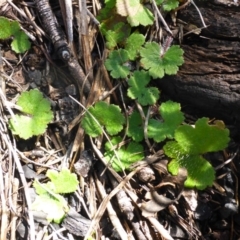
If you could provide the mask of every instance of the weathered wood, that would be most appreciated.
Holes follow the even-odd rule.
[[[201,110],[209,116],[220,118],[233,124],[240,123],[240,9],[239,4],[232,7],[222,4],[216,4],[217,1],[195,1],[199,8],[205,21],[206,25],[211,25],[206,29],[202,30],[201,35],[187,35],[183,40],[182,48],[184,49],[184,53],[185,62],[176,76],[168,76],[163,79],[159,80],[159,84],[162,90],[176,100],[182,103],[191,105]],[[196,10],[193,6],[189,6],[179,14],[179,19],[202,28],[202,23]],[[233,0],[231,3],[234,4]]]

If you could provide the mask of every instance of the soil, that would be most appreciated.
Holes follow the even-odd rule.
[[[216,180],[212,186],[202,190],[183,188],[187,173],[183,170],[176,176],[169,175],[167,168],[168,159],[164,154],[161,144],[154,144],[155,153],[144,144],[146,151],[145,159],[137,163],[131,171],[119,174],[112,170],[103,158],[102,138],[92,140],[85,135],[79,124],[82,118],[83,106],[89,106],[99,99],[103,98],[123,107],[119,86],[112,81],[103,64],[107,52],[95,18],[85,12],[79,13],[78,3],[72,2],[75,16],[73,23],[74,27],[74,43],[64,45],[67,38],[64,30],[61,40],[61,47],[53,42],[58,41],[49,31],[36,8],[36,2],[12,1],[0,2],[0,15],[20,22],[22,27],[31,35],[32,48],[24,54],[16,54],[11,49],[10,40],[1,41],[0,64],[0,157],[1,161],[0,176],[0,223],[1,229],[0,240],[51,239],[138,239],[143,240],[170,239],[193,239],[236,240],[240,238],[239,192],[238,185],[240,162],[239,144],[237,140],[240,117],[239,111],[239,28],[240,14],[238,2],[224,1],[195,1],[208,27],[197,34],[192,33],[183,37],[182,46],[185,52],[185,63],[176,76],[169,76],[159,81],[159,87],[163,90],[162,98],[168,98],[182,102],[187,122],[194,124],[198,117],[206,116],[225,120],[232,131],[230,145],[223,151],[203,156],[211,162],[216,171]],[[78,175],[79,185],[76,192],[63,195],[70,209],[63,221],[57,224],[47,221],[47,212],[32,210],[30,206],[37,196],[32,184],[36,179],[43,183],[47,181],[46,174],[48,169],[61,169],[65,166]],[[13,112],[18,112],[14,105],[20,93],[35,88],[39,89],[50,102],[55,117],[43,135],[24,140],[12,135],[7,123]],[[198,26],[202,25],[198,12],[192,4],[186,3],[186,7],[179,10],[176,25],[179,19]],[[66,30],[64,13],[65,9],[56,1],[50,1],[52,9],[61,28]],[[99,10],[100,3],[87,2],[88,9],[94,16]],[[169,19],[169,15],[165,18],[174,30],[174,18]],[[40,5],[46,8],[48,1],[43,0]],[[190,29],[184,29],[185,34]],[[49,213],[55,211],[50,208]]]

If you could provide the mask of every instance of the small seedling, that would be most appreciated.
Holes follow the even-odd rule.
[[[68,169],[63,169],[59,173],[53,170],[48,170],[46,176],[50,178],[50,181],[45,184],[39,183],[36,179],[33,184],[33,185],[38,195],[32,205],[32,210],[41,211],[47,214],[47,219],[49,222],[53,221],[56,223],[60,223],[69,209],[67,202],[60,194],[64,194],[74,192],[77,190],[78,182],[76,174],[71,173]]]
[[[51,110],[50,102],[46,99],[45,99],[40,91],[36,89],[28,91],[22,93],[17,102],[17,105],[21,108],[22,114],[16,114],[13,119],[12,117],[9,122],[9,127],[13,134],[18,136],[23,139],[27,139],[35,135],[39,135],[44,133],[48,124],[53,120],[53,114]]]
[[[31,45],[28,39],[28,36],[22,31],[18,22],[10,20],[4,17],[0,17],[0,39],[4,40],[13,37],[13,42],[12,40],[11,46],[12,50],[16,52],[17,53],[23,53],[29,49]]]

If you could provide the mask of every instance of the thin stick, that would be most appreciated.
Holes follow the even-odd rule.
[[[1,193],[0,191],[1,205],[1,225],[0,240],[5,240],[7,239],[7,235],[8,219],[8,215],[9,211],[6,202],[5,192],[4,187],[5,187],[3,175],[2,169],[0,166],[0,185]]]
[[[72,46],[73,40],[73,23],[72,25],[73,18],[72,1],[73,0],[65,0],[65,5],[66,17],[67,33],[68,41],[70,45],[71,46]]]
[[[149,217],[147,218],[155,228],[162,236],[165,240],[174,240],[169,234],[169,233],[157,219],[153,217]]]
[[[155,153],[154,149],[153,148],[150,143],[149,139],[148,138],[148,122],[150,114],[151,109],[149,106],[148,110],[147,115],[144,122],[144,134],[145,142],[146,142],[148,146],[150,151]]]
[[[168,32],[172,35],[173,35],[172,31],[171,31],[163,17],[156,4],[155,0],[152,0],[152,2],[156,11],[157,11],[157,14],[163,24]]]
[[[87,14],[96,25],[100,25],[100,23],[88,9],[87,10]]]
[[[203,17],[199,9],[196,4],[195,4],[193,0],[191,0],[191,2],[196,9],[199,14],[201,20],[204,27],[205,28],[207,28],[207,26],[204,21]]]
[[[112,206],[111,202],[109,200],[106,206],[108,213],[108,215],[113,225],[114,229],[116,229],[121,239],[124,239],[122,240],[128,239],[128,236],[121,223],[118,218],[116,213]],[[96,185],[100,194],[102,198],[103,199],[107,197],[107,195],[105,191],[105,189],[101,183],[95,175],[95,179]]]
[[[31,200],[28,186],[24,173],[23,169],[17,154],[17,149],[15,145],[15,143],[12,149],[12,154],[14,158],[19,174],[23,185],[25,196],[26,202],[29,210],[28,211],[29,222],[30,230],[30,238],[31,240],[35,240],[35,228],[33,215],[31,211]]]
[[[19,180],[16,178],[14,178],[12,182],[12,198],[13,206],[11,206],[15,209],[12,209],[11,218],[11,240],[15,240],[16,238],[16,229],[17,213],[17,200],[19,184]]]
[[[42,29],[38,27],[34,21],[29,17],[20,9],[10,0],[7,0],[7,1],[18,13],[33,25],[36,29],[36,32],[37,30],[39,34],[39,32],[45,36],[45,34]]]
[[[102,201],[102,202],[97,211],[96,214],[92,220],[91,224],[85,237],[84,240],[87,240],[88,238],[95,229],[95,228],[99,222],[105,211],[107,206],[107,204],[116,193],[125,186],[130,179],[142,168],[137,168],[134,170],[125,177],[122,182],[120,182],[118,186],[112,190],[110,194],[105,197]]]
[[[18,171],[23,185],[26,201],[29,210],[28,212],[30,231],[30,238],[31,240],[35,240],[35,232],[34,221],[32,213],[30,210],[31,208],[31,202],[30,195],[26,179],[24,175],[24,170],[23,172],[22,166],[19,159],[17,154],[17,150],[14,141],[14,146],[10,141],[9,136],[5,134],[2,134],[2,138],[9,150],[9,154],[11,154],[17,166]]]
[[[28,19],[25,13],[14,4],[11,0],[7,0],[8,3],[22,16],[26,19]]]

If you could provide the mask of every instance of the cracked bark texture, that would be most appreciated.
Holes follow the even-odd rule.
[[[229,123],[240,126],[240,33],[240,3],[231,1],[222,0],[218,1],[208,0],[210,1],[195,1],[201,12],[208,29],[203,29],[200,35],[196,35],[192,34],[183,38],[183,42],[181,46],[184,50],[184,54],[185,62],[179,71],[177,75],[167,76],[157,82],[161,89],[175,100],[200,110],[204,114],[210,117],[214,117],[222,119]],[[202,23],[196,9],[192,5],[179,12],[178,18],[188,23],[196,25],[198,27],[202,27]]]

